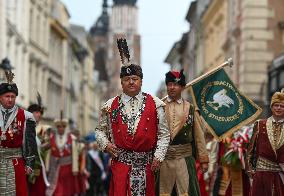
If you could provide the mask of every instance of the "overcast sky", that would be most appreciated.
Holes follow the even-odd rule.
[[[142,49],[141,60],[144,75],[143,86],[143,91],[150,93],[155,94],[162,81],[164,81],[164,75],[169,69],[169,65],[165,64],[164,61],[174,43],[180,39],[183,33],[189,30],[189,26],[185,19],[191,0],[138,0],[139,16],[139,32],[141,36],[141,45]],[[62,0],[65,4],[71,16],[71,23],[82,25],[87,31],[91,27],[101,13],[102,0]],[[111,4],[112,0],[108,0],[109,4]]]

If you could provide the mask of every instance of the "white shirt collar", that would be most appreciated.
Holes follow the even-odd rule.
[[[178,102],[176,103],[180,104],[184,101],[183,100],[182,98],[179,99],[174,102]],[[168,103],[173,102],[173,101],[168,95],[167,100]]]
[[[282,119],[277,122],[281,123],[284,122],[284,119]],[[272,115],[272,122],[276,122],[276,121]]]
[[[133,97],[130,96],[124,93],[122,93],[122,98],[123,102],[128,103]],[[138,101],[142,100],[142,96],[143,97],[141,90],[135,97],[137,100],[138,98]]]
[[[18,107],[15,105],[11,108],[10,109],[5,109],[0,103],[0,107],[1,111],[6,112],[8,110],[8,114],[9,113],[13,111]]]

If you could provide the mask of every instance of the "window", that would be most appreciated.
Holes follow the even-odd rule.
[[[280,69],[279,80],[279,87],[284,87],[284,65],[283,66],[282,64],[283,68],[281,71]]]

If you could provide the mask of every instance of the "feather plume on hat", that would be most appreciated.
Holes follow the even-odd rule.
[[[7,82],[4,82],[0,84],[0,95],[5,94],[3,93],[11,92],[16,94],[17,97],[18,95],[18,90],[17,86],[13,81],[13,80],[15,76],[15,75],[10,69],[6,69],[5,71],[5,75],[7,80]]]
[[[184,86],[186,85],[185,76],[183,72],[185,70],[181,69],[180,71],[170,71],[165,74],[166,78],[165,76],[165,80],[166,86],[169,82],[173,82],[182,85],[180,86]]]
[[[9,69],[10,70],[5,70],[5,75],[8,83],[11,84],[13,83],[13,81],[15,74]]]
[[[128,47],[127,42],[125,38],[119,38],[121,39],[117,39],[117,45],[123,66],[121,66],[120,78],[122,78],[126,76],[136,75],[142,79],[143,79],[143,74],[141,66],[138,65],[130,62],[130,56]]]
[[[117,40],[117,45],[121,59],[122,64],[125,66],[129,66],[130,64],[130,56],[128,47],[126,39],[122,38],[118,39]]]
[[[35,112],[41,112],[42,116],[44,113],[45,108],[43,107],[42,98],[40,94],[39,93],[38,91],[37,94],[37,103],[31,104],[28,108],[27,110],[32,113]]]
[[[42,98],[39,92],[37,92],[37,101],[39,106],[42,107]]]
[[[60,119],[55,119],[54,122],[55,126],[62,126],[66,127],[68,124],[68,119],[64,118],[63,117],[63,110],[61,110],[60,113]]]

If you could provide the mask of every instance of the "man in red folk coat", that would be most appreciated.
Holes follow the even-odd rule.
[[[155,196],[155,186],[154,171],[158,169],[165,156],[169,144],[170,136],[168,127],[165,116],[164,108],[165,104],[159,99],[141,91],[143,75],[141,67],[137,65],[127,62],[123,62],[125,65],[121,67],[121,71],[120,76],[123,93],[107,101],[103,106],[101,110],[101,118],[98,126],[96,132],[97,139],[100,149],[107,152],[112,156],[111,169],[112,174],[111,179],[109,193],[110,196],[124,196],[128,195],[151,196]],[[126,44],[126,40],[118,40],[118,44],[122,60],[124,54],[128,49]],[[127,49],[123,51],[121,48]]]
[[[72,196],[80,193],[79,180],[78,174],[79,170],[79,150],[77,140],[77,138],[67,129],[68,121],[67,119],[61,119],[63,118],[54,120],[56,128],[55,132],[50,134],[50,151],[47,156],[46,161],[46,169],[48,173],[48,181],[50,184],[50,186],[46,188],[46,196]]]
[[[247,169],[249,174],[252,179],[251,196],[258,196],[260,195],[265,196],[284,196],[284,91],[280,92],[277,92],[272,96],[270,108],[271,106],[272,116],[267,119],[263,119],[256,122],[254,128],[254,132],[250,144],[248,148],[247,165]]]
[[[0,84],[0,155],[0,195],[5,195],[28,196],[26,174],[31,174],[33,171],[34,161],[37,154],[37,147],[35,137],[35,128],[36,124],[32,114],[29,112],[15,105],[15,101],[18,94],[18,89],[16,84],[12,82],[14,74],[10,71],[7,71],[6,74],[8,82]]]

